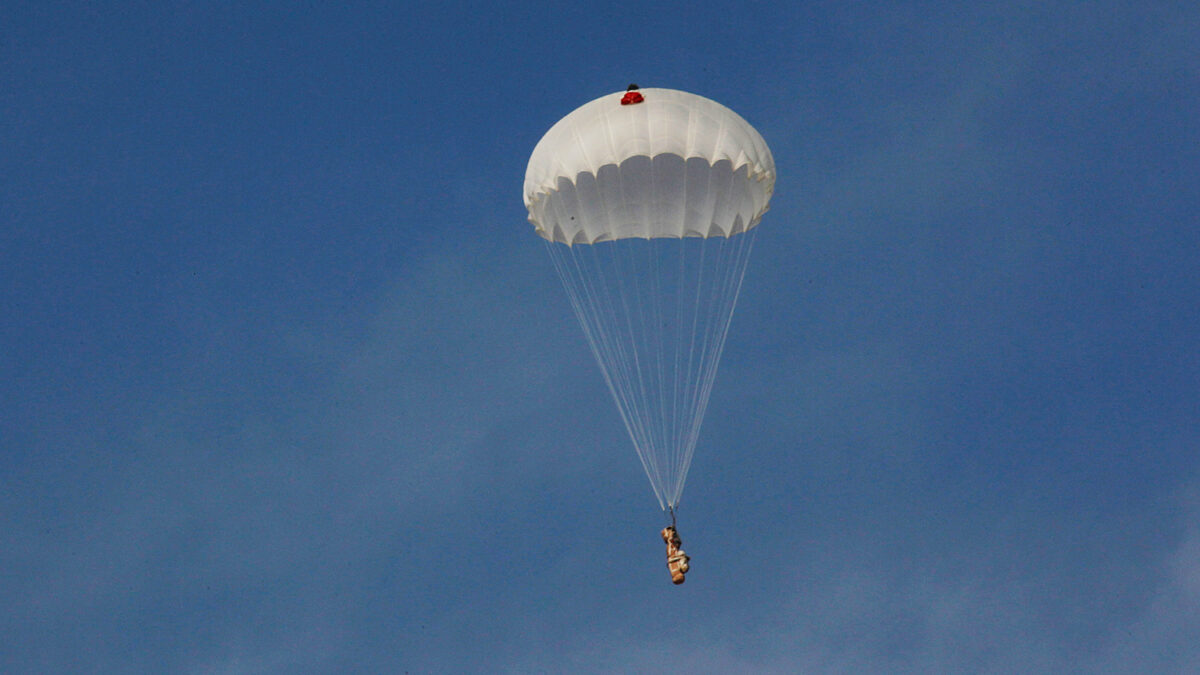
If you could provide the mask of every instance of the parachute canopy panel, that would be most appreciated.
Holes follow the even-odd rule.
[[[638,91],[644,98],[635,105],[621,105],[625,92],[614,93],[585,104],[556,123],[535,147],[527,168],[523,194],[531,221],[542,238],[571,245],[632,238],[728,237],[754,227],[766,211],[774,187],[775,169],[771,152],[757,131],[732,110],[707,98],[676,90],[651,88]]]

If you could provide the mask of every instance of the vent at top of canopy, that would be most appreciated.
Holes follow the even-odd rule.
[[[620,105],[635,105],[644,101],[644,98],[640,92],[638,92],[639,87],[635,84],[630,84],[627,88],[626,92],[620,101]]]
[[[767,209],[776,179],[772,153],[758,132],[736,113],[720,104],[700,96],[676,90],[651,88],[637,90],[643,99],[635,105],[620,105],[627,91],[610,94],[583,105],[555,124],[538,143],[528,163],[524,187],[524,200],[537,233],[547,240],[573,244],[628,238],[648,238],[730,236],[755,226]]]

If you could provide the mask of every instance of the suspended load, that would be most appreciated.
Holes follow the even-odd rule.
[[[542,237],[661,507],[673,516],[681,496],[760,219],[767,210],[776,179],[772,154],[758,132],[732,110],[708,99],[679,90],[631,88],[585,104],[556,123],[535,147],[527,168],[523,196],[536,232]]]
[[[660,534],[666,545],[667,565],[674,584],[679,585],[685,583],[685,576],[689,569],[690,557],[683,551],[681,539],[675,527],[671,525],[663,529]]]

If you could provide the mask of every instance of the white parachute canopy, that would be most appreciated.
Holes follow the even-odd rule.
[[[680,499],[759,221],[768,208],[776,174],[771,152],[757,131],[733,111],[713,101],[681,91],[654,88],[606,95],[582,106],[553,125],[534,149],[525,176],[524,197],[530,220],[545,243],[662,508],[674,508]]]

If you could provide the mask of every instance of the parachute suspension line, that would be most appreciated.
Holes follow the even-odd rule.
[[[591,350],[661,507],[669,511],[678,505],[698,440],[701,424],[713,390],[719,360],[725,344],[756,230],[726,236],[645,239],[635,238],[569,246],[549,241],[545,243]]]
[[[647,346],[652,353],[654,361],[652,384],[652,400],[647,402],[655,408],[646,412],[659,422],[653,425],[656,432],[656,443],[655,454],[663,458],[665,465],[664,488],[678,471],[678,467],[673,456],[673,440],[670,434],[673,417],[667,413],[667,383],[671,381],[665,368],[665,340],[668,327],[663,318],[663,306],[666,281],[663,277],[660,262],[663,253],[669,250],[670,241],[645,241],[645,262],[641,268],[647,272],[649,288],[641,305],[648,310],[648,316],[644,327]]]
[[[678,474],[674,484],[669,488],[670,503],[675,503],[681,494],[687,466],[690,462],[698,436],[697,432],[707,403],[704,393],[707,389],[705,379],[709,374],[712,357],[713,326],[722,307],[716,301],[717,278],[724,272],[724,253],[729,240],[725,237],[720,236],[706,239],[701,249],[700,263],[696,266],[694,282],[688,283],[693,292],[693,311],[691,337],[689,348],[689,366],[685,375],[688,391],[686,425],[679,445],[680,463],[685,469]]]
[[[617,241],[595,244],[590,247],[594,263],[603,280],[601,287],[609,289],[609,313],[606,319],[618,334],[621,349],[611,366],[622,372],[624,387],[619,396],[614,392],[617,404],[631,420],[638,433],[630,435],[637,452],[661,505],[665,497],[661,492],[667,477],[659,461],[661,456],[654,451],[653,432],[654,425],[646,404],[647,394],[639,350],[639,333],[633,320],[629,284],[636,283],[638,271],[631,261],[630,242]],[[603,277],[603,269],[608,262],[612,267],[610,277]],[[633,299],[636,307],[637,293],[633,292]],[[615,301],[619,301],[620,313]]]
[[[652,244],[645,247],[647,261],[646,268],[650,270],[649,278],[651,285],[649,296],[651,298],[652,314],[650,318],[652,334],[655,340],[654,354],[656,363],[656,387],[655,396],[658,405],[657,418],[663,422],[655,427],[659,434],[659,447],[666,451],[670,450],[673,442],[669,427],[674,422],[673,417],[668,415],[667,407],[666,386],[667,378],[664,369],[664,334],[666,327],[662,313],[664,280],[662,280],[658,254]],[[668,475],[674,474],[675,470],[672,462],[668,467]]]
[[[675,297],[675,312],[671,347],[673,352],[672,387],[672,406],[670,440],[673,458],[676,463],[682,462],[682,449],[684,424],[682,419],[686,406],[684,397],[687,380],[681,369],[681,365],[684,337],[684,305],[685,295],[682,285],[686,275],[687,254],[689,247],[681,240],[678,250],[678,267],[674,276],[675,286],[672,290]],[[689,337],[695,333],[689,332]]]
[[[662,456],[655,438],[658,426],[653,423],[652,407],[653,387],[647,385],[647,378],[653,374],[646,372],[648,365],[642,362],[648,359],[649,334],[645,315],[646,303],[653,300],[653,296],[640,289],[640,280],[645,274],[645,268],[640,266],[636,259],[636,246],[618,246],[614,249],[618,255],[618,263],[625,262],[617,271],[615,285],[619,292],[630,344],[630,352],[633,356],[632,372],[637,375],[637,385],[630,406],[634,417],[642,423],[644,442],[638,449],[646,455],[646,462],[654,468],[655,475],[651,482],[662,482],[666,477],[659,462]]]
[[[721,309],[717,294],[717,277],[723,270],[724,254],[729,240],[725,237],[721,237],[716,240],[715,253],[716,262],[699,266],[695,287],[696,296],[697,320],[700,324],[699,333],[702,337],[696,362],[696,371],[689,381],[693,384],[691,410],[688,428],[681,446],[681,452],[688,453],[685,459],[690,458],[698,439],[698,432],[708,400],[704,395],[707,390],[706,383],[712,359],[713,323]],[[682,490],[684,476],[677,476],[671,491],[674,500]],[[705,274],[711,268],[712,272],[706,280]],[[697,345],[693,344],[691,348],[696,349]]]
[[[676,446],[680,463],[687,454],[686,447],[689,436],[686,432],[692,426],[689,417],[694,416],[696,408],[695,403],[695,393],[699,388],[695,376],[691,375],[696,357],[696,347],[697,329],[701,313],[700,297],[706,250],[712,246],[704,246],[709,241],[705,240],[698,245],[699,253],[695,266],[696,270],[696,278],[694,284],[688,276],[688,269],[681,264],[678,292],[681,300],[686,296],[685,288],[693,289],[690,328],[687,332],[688,340],[688,355],[686,369],[681,372],[677,371],[675,375],[684,393],[683,412],[679,415],[680,433]],[[673,506],[679,498],[678,479],[668,494],[668,504]],[[685,238],[681,243],[685,249],[690,242]],[[680,348],[682,350],[682,334]]]
[[[685,439],[680,445],[683,456],[679,473],[675,477],[675,482],[669,491],[668,504],[677,504],[682,492],[699,437],[700,430],[715,382],[721,355],[732,323],[732,316],[740,293],[757,229],[722,238],[718,251],[718,262],[714,267],[709,289],[711,309],[705,318],[704,343],[694,382],[696,387],[694,403],[695,407],[690,420],[691,426]],[[702,293],[698,282],[697,295]]]
[[[636,414],[634,406],[633,378],[629,370],[630,361],[626,356],[618,317],[610,294],[602,291],[608,287],[603,266],[596,257],[595,251],[588,253],[583,249],[594,249],[595,244],[578,244],[573,246],[547,241],[545,245],[565,288],[574,311],[582,327],[585,337],[607,385],[617,404],[618,411],[661,505],[665,503],[659,486],[663,483],[659,468],[655,465],[653,456],[642,450],[647,447],[646,430]]]

